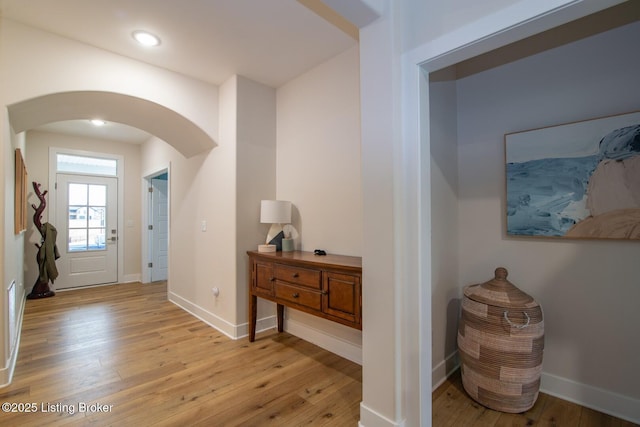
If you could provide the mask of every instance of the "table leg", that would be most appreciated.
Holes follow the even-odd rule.
[[[254,295],[250,295],[249,298],[249,341],[254,343],[255,339],[256,326],[257,308],[257,297]]]
[[[283,327],[284,309],[284,305],[280,304],[277,304],[277,324],[278,332],[283,332]]]

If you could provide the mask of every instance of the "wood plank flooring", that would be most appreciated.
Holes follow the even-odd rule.
[[[17,365],[12,384],[0,390],[0,402],[6,402],[23,412],[0,412],[0,426],[261,426],[357,426],[362,395],[362,371],[360,366],[289,334],[270,331],[258,335],[254,344],[245,339],[233,341],[166,300],[166,284],[141,284],[137,283],[60,292],[53,298],[27,301]],[[634,424],[543,394],[531,410],[523,414],[504,414],[479,406],[464,392],[459,374],[455,374],[433,393],[433,426],[488,426],[630,427]]]
[[[166,300],[166,284],[125,284],[61,292],[52,298],[27,301],[17,364],[12,384],[0,390],[0,402],[9,402],[14,408],[33,412],[0,412],[0,426],[108,426],[260,426],[264,425],[285,426],[354,426],[358,423],[362,384],[360,366],[286,333],[264,332],[252,344],[246,339],[232,340]]]

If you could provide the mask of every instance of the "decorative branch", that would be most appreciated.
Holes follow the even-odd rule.
[[[42,236],[42,214],[46,207],[46,201],[45,197],[48,192],[48,189],[43,192],[40,191],[41,184],[34,181],[32,183],[35,193],[40,201],[38,208],[35,204],[30,205],[36,210],[33,217],[33,222],[37,227]]]
[[[45,197],[48,191],[41,192],[39,183],[33,181],[32,184],[35,192],[40,202],[38,207],[34,204],[31,205],[35,210],[33,218],[34,225],[36,225],[41,236],[41,244],[35,243],[35,245],[38,249],[36,256],[36,262],[38,263],[40,271],[47,267],[44,266],[45,258],[45,249],[43,246],[45,242],[45,231],[42,222],[42,214],[46,207],[46,201]],[[49,278],[41,280],[39,275],[30,294],[26,295],[28,299],[36,299],[50,297],[55,295],[55,292],[49,288]]]

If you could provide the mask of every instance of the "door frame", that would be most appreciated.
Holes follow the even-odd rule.
[[[142,283],[150,283],[151,277],[151,268],[147,266],[152,259],[152,248],[149,243],[149,237],[148,228],[150,224],[151,200],[148,189],[152,186],[151,180],[156,177],[166,173],[168,177],[167,182],[168,228],[167,232],[168,236],[168,250],[167,283],[169,283],[171,268],[171,171],[170,162],[164,166],[143,174],[141,186],[142,202],[142,217],[141,222],[142,226],[141,235],[141,244],[142,254],[141,261]]]
[[[56,211],[58,238],[57,246],[62,257],[56,262],[59,275],[55,283],[56,290],[63,290],[113,284],[118,283],[118,234],[112,235],[111,230],[117,230],[118,180],[116,176],[108,176],[88,175],[77,173],[62,173],[58,170],[56,191],[49,194],[56,199]],[[89,195],[84,201],[86,206],[91,205],[92,198],[88,193],[89,187],[95,185],[104,187],[106,198],[105,202],[106,212],[104,227],[104,248],[91,248],[92,239],[85,242],[87,246],[81,250],[71,250],[69,246],[69,240],[71,233],[70,208],[71,192],[69,188],[69,184],[79,184],[86,187],[85,194]],[[98,226],[89,222],[89,211],[86,211],[87,218],[83,223],[85,233],[92,227]],[[85,234],[86,238],[90,239],[90,234]],[[114,242],[110,237],[117,237]]]
[[[116,160],[117,164],[116,174],[117,182],[118,199],[117,222],[118,237],[117,244],[117,283],[122,283],[124,280],[124,246],[125,242],[124,225],[124,171],[125,165],[124,156],[115,154],[73,149],[57,147],[49,147],[49,178],[48,187],[50,191],[56,191],[57,172],[57,154],[65,154]],[[57,202],[55,196],[49,194],[48,201],[49,205],[47,210],[45,211],[46,217],[54,226],[57,221],[56,214]],[[98,176],[108,176],[97,174],[79,174],[77,175]],[[72,175],[74,173],[65,172],[63,173]]]

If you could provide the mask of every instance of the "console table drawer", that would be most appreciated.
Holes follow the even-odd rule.
[[[294,284],[308,287],[316,289],[321,289],[322,285],[321,278],[321,271],[280,264],[275,264],[274,275],[276,279],[288,282]]]
[[[257,261],[254,266],[253,270],[252,291],[257,294],[268,296],[273,296],[274,292],[274,285],[275,281],[273,264],[269,262]]]
[[[275,295],[277,299],[284,300],[296,304],[310,308],[314,310],[321,311],[322,305],[322,294],[317,291],[307,290],[296,286],[292,286],[276,280],[275,289]]]
[[[360,257],[327,254],[319,256],[311,252],[298,251],[269,253],[265,252],[248,251],[249,259],[249,341],[254,342],[256,329],[258,297],[271,301],[276,303],[277,319],[277,331],[284,332],[284,309],[288,307],[360,330],[362,329],[361,311],[362,277],[362,261]]]

